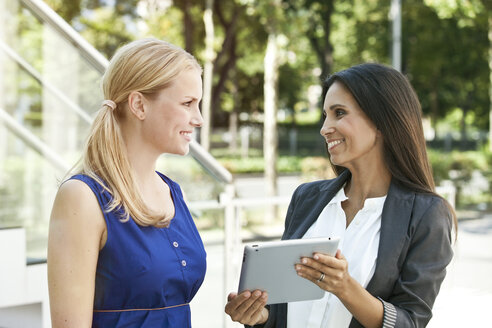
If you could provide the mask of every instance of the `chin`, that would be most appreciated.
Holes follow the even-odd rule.
[[[176,152],[173,153],[177,155],[183,156],[187,155],[189,152],[189,147],[184,148],[186,149],[181,149],[176,151]]]
[[[162,153],[167,154],[182,156],[184,156],[188,154],[189,152],[189,147],[185,147],[187,148],[179,149],[169,149],[162,151]]]

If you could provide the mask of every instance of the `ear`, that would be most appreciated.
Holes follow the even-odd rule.
[[[384,137],[381,131],[382,130],[377,129],[376,132],[376,142],[379,142],[382,146],[384,142]]]
[[[132,91],[129,96],[128,98],[128,102],[129,108],[132,114],[139,120],[144,120],[146,116],[145,105],[145,100],[144,95],[137,91]]]

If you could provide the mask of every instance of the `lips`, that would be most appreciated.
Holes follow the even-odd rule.
[[[330,149],[334,147],[343,142],[344,142],[344,139],[337,139],[339,140],[335,140],[327,142],[328,146],[328,149]]]
[[[182,131],[179,133],[185,137],[185,139],[187,139],[189,141],[191,141],[192,133],[192,131]]]

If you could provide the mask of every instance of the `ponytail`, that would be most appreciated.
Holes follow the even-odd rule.
[[[93,123],[85,149],[82,162],[82,173],[91,177],[100,183],[112,196],[112,200],[105,210],[119,213],[121,222],[126,222],[131,218],[138,224],[142,226],[154,226],[161,227],[169,225],[171,218],[165,217],[149,209],[140,194],[128,156],[126,148],[120,128],[119,119],[127,114],[127,103],[129,95],[132,91],[137,91],[150,96],[169,86],[179,73],[190,68],[201,69],[194,57],[182,49],[167,42],[150,38],[132,42],[124,46],[117,51],[103,77],[102,86],[105,99]]]

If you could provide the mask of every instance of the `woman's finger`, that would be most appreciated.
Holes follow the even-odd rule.
[[[267,319],[268,321],[268,311],[266,310],[264,305],[260,307],[259,307],[256,312],[252,315],[253,320],[254,321],[249,324],[254,325],[259,323],[264,323]],[[265,295],[265,304],[267,300],[267,295]],[[262,313],[265,311],[266,312],[266,316]]]
[[[237,298],[237,294],[236,292],[233,292],[229,293],[229,294],[227,298],[228,302],[232,301],[236,296]]]
[[[245,316],[250,315],[255,311],[251,312],[250,309],[257,300],[261,297],[262,293],[262,291],[258,290],[252,291],[250,297],[240,304],[237,308],[237,312],[241,313],[242,316]]]
[[[251,292],[249,291],[245,291],[238,295],[235,293],[230,293],[228,296],[228,302],[225,307],[225,312],[230,315],[231,315],[232,318],[232,314],[236,313],[238,308],[246,301],[251,297]]]
[[[341,254],[341,250],[339,249],[338,249],[336,254],[335,257],[336,258],[342,260],[346,260],[342,253]]]
[[[233,321],[239,322],[245,324],[254,324],[260,319],[256,317],[255,318],[255,314],[262,313],[258,311],[265,306],[267,299],[267,293],[259,290],[256,290],[252,292],[246,291],[236,296],[232,292],[228,297],[229,301],[225,308],[225,312],[230,316]]]
[[[296,265],[296,270],[299,276],[300,276],[311,281],[316,284],[318,283],[320,278],[321,278],[323,271],[304,265],[298,265],[300,264]],[[323,280],[327,278],[325,276],[325,278]]]
[[[259,317],[259,315],[266,304],[267,300],[267,296],[266,292],[262,292],[258,298],[251,304],[245,312],[244,315],[245,318],[249,318],[251,321],[247,322],[250,324],[254,324],[258,321]]]

